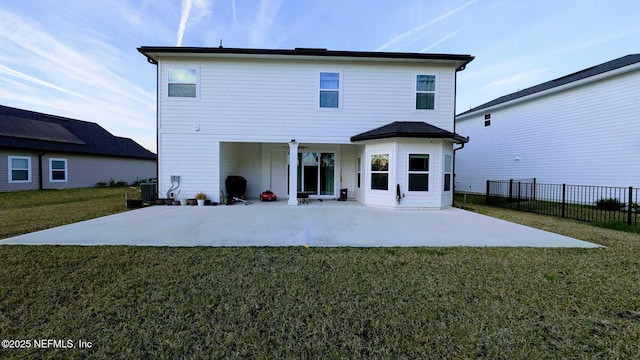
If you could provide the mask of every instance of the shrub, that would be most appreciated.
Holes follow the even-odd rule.
[[[96,184],[96,187],[103,188],[109,187],[112,188],[121,187],[125,187],[129,185],[126,181],[122,180],[115,181],[114,178],[111,178],[107,181],[109,182],[101,181]]]
[[[140,184],[147,183],[157,183],[157,182],[156,178],[145,178],[141,179],[138,179],[130,185],[133,186],[139,186]]]
[[[604,198],[597,201],[596,200],[596,205],[597,209],[601,210],[610,211],[618,211],[625,206],[625,203],[620,202],[617,198],[610,198],[604,199]]]

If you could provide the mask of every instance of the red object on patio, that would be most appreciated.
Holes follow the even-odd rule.
[[[277,199],[276,194],[269,190],[266,190],[260,194],[260,200],[263,201],[276,201]]]

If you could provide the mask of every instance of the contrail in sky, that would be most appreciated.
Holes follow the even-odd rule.
[[[451,16],[478,1],[479,0],[471,0],[463,5],[440,16],[425,23],[415,27],[412,29],[396,36],[387,42],[374,50],[376,51],[382,51],[411,36],[438,22],[443,20]]]
[[[184,34],[185,28],[188,21],[192,6],[192,0],[182,0],[182,13],[179,25],[177,37],[177,41],[176,46],[182,46],[182,41]]]
[[[446,36],[427,47],[421,50],[420,52],[425,52],[430,50],[433,48],[434,48],[450,38],[454,36],[458,33],[463,30],[463,28],[459,28],[459,29],[447,35]]]
[[[236,6],[236,0],[231,0],[232,8],[233,13],[234,25],[237,25],[237,21]]]

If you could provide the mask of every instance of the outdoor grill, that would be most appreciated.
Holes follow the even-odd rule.
[[[231,199],[237,198],[240,199],[245,199],[246,187],[247,181],[244,177],[240,176],[228,176],[225,181],[225,184],[228,198]]]

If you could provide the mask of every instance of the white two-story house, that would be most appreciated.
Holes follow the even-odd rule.
[[[530,179],[535,178],[539,184],[563,184],[598,186],[636,187],[640,185],[640,164],[638,157],[640,150],[640,54],[631,54],[572,73],[498,98],[457,115],[457,129],[473,139],[456,160],[456,189],[461,192],[486,193],[486,180]]]
[[[157,66],[158,195],[163,198],[179,177],[180,196],[191,197],[202,191],[216,202],[228,176],[243,176],[247,181],[247,197],[256,199],[262,191],[270,190],[293,206],[298,204],[297,195],[302,193],[317,199],[336,199],[346,190],[348,197],[366,205],[394,208],[443,208],[452,205],[454,144],[464,144],[468,139],[455,133],[454,122],[457,74],[474,58],[469,55],[340,51],[321,49],[270,50],[262,49],[168,47],[144,47],[137,49]]]

